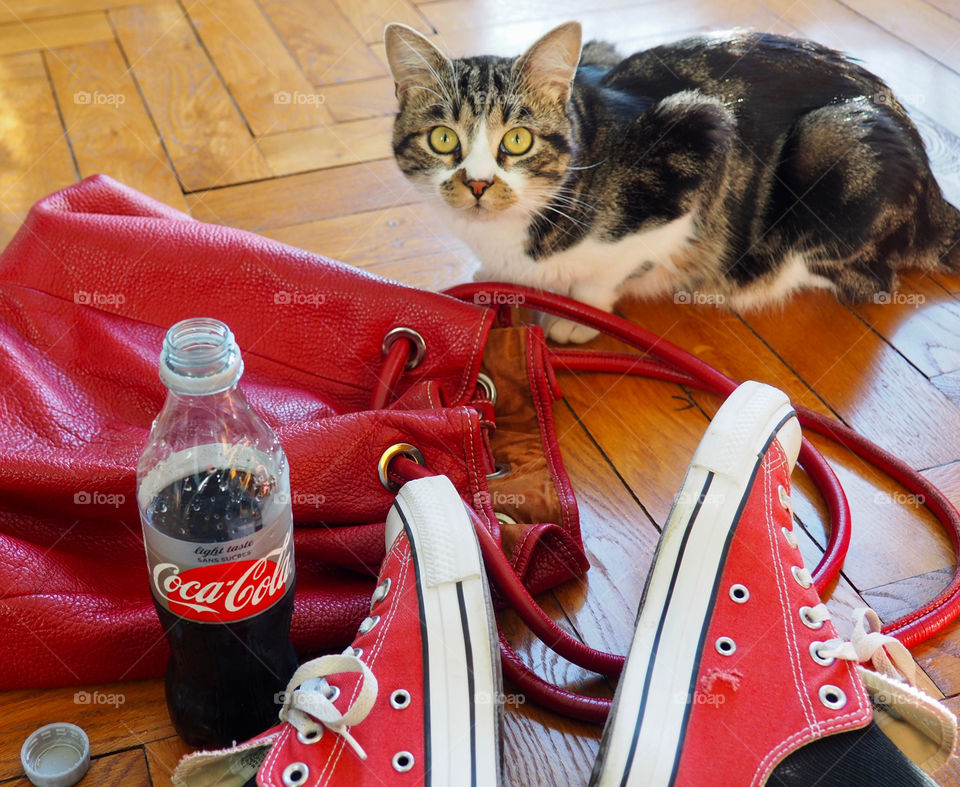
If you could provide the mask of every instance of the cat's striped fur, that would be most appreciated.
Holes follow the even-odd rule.
[[[478,253],[482,278],[512,281],[564,293],[609,311],[621,294],[657,295],[681,291],[715,294],[735,306],[752,306],[780,298],[799,287],[828,287],[851,300],[893,290],[899,268],[960,267],[960,212],[943,199],[916,128],[886,84],[839,53],[813,43],[773,35],[738,33],[695,38],[623,57],[607,44],[591,42],[580,51],[580,26],[570,22],[548,33],[519,58],[485,57],[449,59],[411,28],[388,25],[385,39],[400,106],[394,128],[394,152],[403,173],[438,198],[438,220],[450,225]],[[432,150],[427,136],[436,126],[452,129],[460,140],[457,149],[443,155]],[[518,126],[532,131],[533,145],[523,155],[508,154],[501,141]],[[583,341],[591,336],[561,322],[549,327],[553,339]]]

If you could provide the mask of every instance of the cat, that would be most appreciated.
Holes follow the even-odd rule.
[[[951,270],[960,267],[960,212],[943,198],[916,127],[885,83],[842,54],[812,42],[769,34],[736,32],[696,37],[623,57],[609,43],[591,42],[581,48],[581,25],[571,21],[548,32],[518,58],[483,56],[452,60],[412,28],[393,23],[385,29],[386,50],[399,104],[393,131],[394,158],[407,178],[434,198],[443,222],[468,244],[482,263],[477,279],[509,281],[563,294],[609,312],[624,293],[653,298],[671,293],[711,293],[734,308],[745,309],[778,301],[800,288],[826,288],[853,302],[895,289],[898,270],[910,267]],[[596,332],[561,319],[544,326],[557,342],[588,341]]]

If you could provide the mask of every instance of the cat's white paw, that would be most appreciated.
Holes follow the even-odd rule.
[[[570,343],[581,344],[589,341],[599,336],[599,330],[568,320],[551,316],[547,316],[543,324],[544,329],[548,338],[558,343],[565,344]]]

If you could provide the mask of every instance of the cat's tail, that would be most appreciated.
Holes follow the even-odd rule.
[[[941,264],[954,272],[960,272],[960,209],[944,200],[945,213],[943,238],[940,255]]]

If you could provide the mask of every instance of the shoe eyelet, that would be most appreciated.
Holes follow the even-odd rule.
[[[398,772],[406,772],[412,769],[414,765],[414,757],[409,751],[400,751],[395,754],[392,759],[392,767]]]
[[[785,487],[781,484],[782,485],[778,485],[778,495],[781,506],[786,510],[790,510],[790,497]]]
[[[317,742],[321,739],[321,731],[319,728],[315,728],[306,733],[304,733],[298,729],[297,738],[300,743],[307,745],[313,744]]]
[[[362,648],[351,647],[350,649],[354,658],[361,658],[364,652]]]
[[[813,617],[811,615],[813,608],[809,606],[802,606],[799,610],[799,616],[804,625],[810,629],[815,630],[819,630],[822,626],[824,621]]]
[[[409,692],[403,689],[397,689],[390,695],[390,704],[394,709],[401,710],[409,706],[411,700],[411,696]]]
[[[747,602],[750,597],[750,591],[745,585],[738,583],[731,586],[729,590],[729,597],[736,603],[742,604]]]
[[[812,583],[812,577],[809,571],[805,568],[801,566],[791,566],[791,573],[796,582],[805,589],[811,588]]]
[[[783,536],[787,542],[792,548],[797,549],[798,547],[798,542],[795,533],[791,529],[784,526],[781,528]]]
[[[304,763],[298,761],[287,766],[282,773],[282,781],[285,787],[298,787],[306,782],[309,776],[309,767]]]
[[[376,587],[371,597],[371,602],[370,607],[372,612],[374,606],[382,601],[387,597],[392,585],[392,581],[389,577]]]
[[[737,647],[735,641],[729,637],[721,636],[715,642],[715,648],[717,652],[724,656],[730,656],[736,651]]]
[[[357,634],[364,635],[370,632],[380,620],[380,616],[374,615],[364,619],[360,625]]]
[[[426,353],[426,344],[422,335],[415,330],[407,327],[400,326],[392,329],[385,334],[382,344],[382,354],[386,356],[397,339],[404,338],[411,342],[413,349],[413,355],[407,362],[405,366],[405,370],[411,370],[417,367],[424,360]]]
[[[840,688],[831,684],[826,684],[818,690],[818,696],[822,704],[829,709],[836,710],[843,708],[847,704],[847,699],[844,691]]]
[[[321,690],[325,698],[331,702],[335,702],[340,695],[340,690],[338,686],[327,683],[325,677],[322,681]]]
[[[820,648],[827,643],[814,640],[809,647],[809,652],[814,661],[822,666],[830,666],[836,661],[835,657],[821,655]]]

